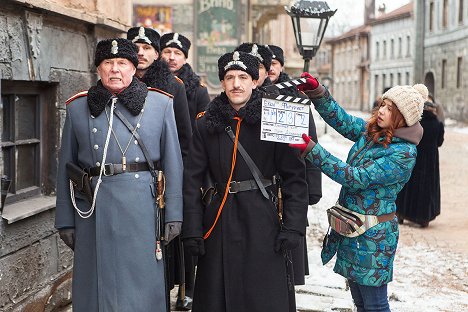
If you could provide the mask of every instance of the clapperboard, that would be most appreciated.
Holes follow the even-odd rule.
[[[284,143],[303,143],[302,133],[309,133],[309,122],[310,100],[286,95],[265,94],[262,99],[262,111],[260,140]],[[268,93],[276,89],[282,89],[291,87],[295,87],[306,82],[306,78],[300,78],[269,86],[265,88]]]

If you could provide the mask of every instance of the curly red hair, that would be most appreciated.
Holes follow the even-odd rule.
[[[403,116],[394,103],[387,99],[382,101],[379,106],[375,107],[372,112],[372,115],[368,121],[366,128],[367,136],[372,139],[375,143],[382,144],[386,148],[390,144],[393,137],[394,131],[399,128],[406,126],[406,123]],[[391,112],[391,125],[387,128],[382,128],[377,124],[378,116],[379,109],[384,105],[388,105],[390,101],[393,108]],[[389,102],[383,102],[387,100]],[[380,139],[383,138],[383,140]]]

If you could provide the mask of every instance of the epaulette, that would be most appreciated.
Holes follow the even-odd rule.
[[[149,90],[158,92],[167,96],[171,98],[173,98],[175,97],[171,94],[157,88],[151,87],[147,87],[148,89]]]
[[[181,84],[183,84],[184,83],[182,79],[181,80],[178,76],[174,76],[177,81]]]
[[[82,91],[74,95],[68,99],[66,101],[67,106],[70,103],[74,100],[80,97],[86,96],[88,95],[88,91]]]
[[[201,112],[196,115],[196,120],[197,120],[205,115],[205,111]]]

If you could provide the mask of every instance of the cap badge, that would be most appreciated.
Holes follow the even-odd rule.
[[[274,54],[272,49],[267,45],[265,45],[272,54],[272,58],[275,59],[276,59],[276,55]]]
[[[145,35],[145,28],[140,26],[138,36],[137,36],[131,41],[135,43],[136,42],[139,40],[141,40],[149,44],[152,44],[151,40]]]
[[[252,55],[256,57],[262,62],[264,61],[262,57],[258,52],[258,46],[255,44],[253,44],[252,49],[250,53]]]
[[[166,46],[168,46],[172,43],[173,43],[177,44],[182,50],[183,46],[179,39],[178,40],[179,35],[178,33],[174,33],[173,38],[174,39],[169,40],[166,44]]]
[[[233,54],[233,60],[228,63],[224,68],[225,71],[229,69],[231,67],[235,65],[236,65],[244,69],[245,71],[247,68],[247,67],[240,59],[240,55],[238,51],[235,51]]]
[[[116,54],[118,53],[118,44],[116,40],[113,40],[111,44],[112,45],[111,49],[111,53],[115,55]]]

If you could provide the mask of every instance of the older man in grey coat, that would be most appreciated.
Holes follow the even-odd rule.
[[[136,45],[125,39],[119,38],[100,41],[96,47],[95,63],[101,80],[87,91],[72,97],[67,103],[67,114],[62,134],[57,183],[56,227],[65,243],[74,250],[73,303],[74,311],[166,311],[168,304],[165,293],[164,260],[161,256],[159,231],[164,227],[167,241],[179,234],[182,220],[182,162],[171,97],[156,90],[149,90],[144,84],[133,77],[138,61]],[[80,183],[70,183],[70,165],[76,165],[91,177],[92,198],[80,192]],[[156,199],[158,195],[151,166],[164,171],[166,179],[162,185],[165,189],[165,208],[162,213]],[[160,218],[165,218],[165,225],[158,226]]]

